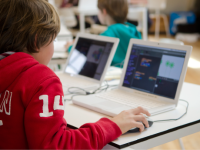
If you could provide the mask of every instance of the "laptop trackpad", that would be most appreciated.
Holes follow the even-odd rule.
[[[95,108],[96,107],[103,109],[113,109],[122,107],[122,105],[118,103],[110,101],[105,101],[95,104]]]

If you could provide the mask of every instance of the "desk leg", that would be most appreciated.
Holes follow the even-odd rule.
[[[148,40],[148,34],[147,21],[148,20],[147,15],[147,8],[144,8],[143,15],[143,38],[144,40]]]
[[[179,138],[179,145],[180,143],[181,150],[185,150],[183,143],[181,138]]]
[[[160,11],[158,8],[156,11],[156,20],[155,33],[155,38],[158,39],[159,39],[160,29]]]
[[[85,14],[81,13],[80,14],[80,32],[83,33],[85,32]]]

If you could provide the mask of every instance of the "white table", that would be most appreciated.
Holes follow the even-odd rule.
[[[180,98],[189,101],[189,107],[187,115],[178,121],[154,123],[152,127],[149,128],[145,131],[141,133],[132,133],[123,135],[103,148],[106,149],[127,149],[125,150],[132,149],[149,149],[157,146],[180,138],[200,131],[200,96],[199,92],[200,90],[200,86],[188,83],[184,83],[183,86]],[[94,122],[98,121],[101,117],[109,117],[94,111],[72,104],[72,102],[65,102],[65,114],[64,116],[69,126],[74,128],[78,128],[82,125],[89,122]],[[173,118],[177,118],[182,115],[185,111],[186,103],[181,101],[180,100],[178,107],[174,110],[158,115],[151,117],[152,120],[169,119]]]
[[[99,12],[98,8],[93,8],[89,7],[88,9],[81,9],[78,7],[74,7],[74,10],[75,14],[79,14],[80,18],[80,32],[85,32],[85,16],[99,15],[98,14],[98,10]],[[147,21],[147,8],[145,7],[135,7],[131,6],[133,7],[129,7],[129,11],[130,15],[132,13],[142,13],[143,22],[142,25],[142,29],[143,39],[146,40],[148,39]]]

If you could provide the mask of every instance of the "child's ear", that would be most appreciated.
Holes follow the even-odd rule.
[[[34,42],[36,49],[36,51],[40,52],[39,51],[39,50],[37,46],[37,34],[35,37],[35,42]]]
[[[103,9],[102,11],[103,15],[107,15],[107,13],[106,9]]]

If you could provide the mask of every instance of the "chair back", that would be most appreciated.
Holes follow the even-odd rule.
[[[72,8],[61,8],[63,9],[59,9],[58,12],[61,20],[64,25],[68,27],[73,27],[77,25],[77,21],[74,13]]]

